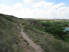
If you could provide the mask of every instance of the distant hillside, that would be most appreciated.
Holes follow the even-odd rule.
[[[51,33],[51,30],[49,31],[44,31],[47,30],[47,29],[45,28],[48,27],[46,28],[50,27],[49,28],[48,30],[51,29],[53,29],[54,28],[54,26],[53,28],[54,24],[52,26],[45,26],[47,21],[48,20],[41,20],[27,19],[21,19],[20,17],[20,19],[16,17],[2,14],[0,14],[0,52],[36,52],[33,47],[34,46],[30,46],[28,41],[24,38],[22,37],[20,33],[22,28],[24,31],[25,34],[26,32],[27,36],[29,36],[30,39],[34,41],[33,42],[40,46],[45,52],[69,52],[69,44],[68,40],[67,42],[65,38],[65,40],[61,39],[61,37],[59,38],[58,34],[56,34],[60,32],[55,33],[55,35],[57,35],[55,38],[54,33]],[[65,25],[69,23],[69,22],[66,21]],[[56,26],[55,27],[58,27],[58,24],[57,26],[55,23]],[[59,26],[60,27],[62,27],[62,25]],[[62,36],[64,39],[65,37]],[[51,22],[53,21],[51,20],[50,20]],[[47,23],[48,25],[50,24],[48,23]],[[67,36],[66,38],[68,39]],[[64,21],[63,19],[62,21]],[[21,27],[20,25],[21,23]],[[62,30],[61,28],[60,30]],[[54,32],[56,32],[55,30]]]
[[[57,34],[55,33],[56,37],[53,35],[53,33],[45,32],[45,30],[43,30],[47,28],[47,26],[45,26],[47,21],[48,22],[47,20],[31,20],[31,19],[28,20],[28,19],[24,19],[23,26],[24,26],[24,31],[25,31],[25,33],[27,33],[27,34],[33,41],[39,45],[45,50],[45,52],[69,52],[69,43],[65,41],[67,41],[62,39],[62,37],[59,37],[57,36]],[[57,33],[60,33],[61,34],[60,32],[63,32],[61,31],[65,25],[69,23],[68,21],[65,21],[65,24],[64,21],[61,20],[61,21],[58,21],[58,22],[57,21],[52,21],[51,20],[49,22],[53,23],[53,25],[49,23],[48,24],[50,24],[50,26],[48,26],[49,27],[52,29],[51,31],[53,31],[53,28],[55,28],[56,27],[57,28],[57,30],[56,29],[54,29],[54,32],[58,31]],[[57,22],[56,24],[52,22]],[[53,25],[55,26],[53,27]],[[66,36],[69,37],[69,36]],[[56,26],[56,25],[58,25]],[[58,31],[58,30],[60,30]],[[61,25],[60,25],[61,24]],[[52,26],[51,25],[52,25]],[[46,28],[45,27],[46,27]],[[53,27],[53,28],[52,27]],[[49,29],[48,29],[49,30]],[[60,31],[60,32],[59,32]],[[59,35],[59,34],[58,34]],[[58,37],[58,38],[57,37]],[[64,38],[65,38],[65,37]],[[68,40],[69,40],[69,39]]]

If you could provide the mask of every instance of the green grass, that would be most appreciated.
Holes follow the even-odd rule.
[[[55,38],[54,38],[53,34],[49,34],[48,32],[44,32],[38,28],[34,27],[36,26],[36,22],[35,24],[30,24],[33,23],[33,22],[28,21],[30,20],[25,20],[24,23],[26,24],[23,25],[24,27],[25,34],[26,32],[28,36],[36,43],[42,47],[45,51],[46,52],[69,52],[69,43],[59,39]],[[39,25],[38,27],[40,27]],[[33,21],[34,21],[34,20],[33,19]],[[39,20],[38,21],[39,23]]]

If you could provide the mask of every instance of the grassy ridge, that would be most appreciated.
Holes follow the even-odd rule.
[[[0,52],[23,52],[21,50],[23,50],[23,48],[21,49],[21,45],[20,47],[19,43],[20,45],[18,35],[20,34],[19,31],[21,31],[17,29],[17,23],[14,22],[17,21],[13,19],[17,19],[6,15],[0,14]]]
[[[19,19],[13,16],[3,15],[5,14],[0,14],[0,52],[27,52],[28,48],[30,52],[33,52],[33,48],[30,47],[26,40],[24,40],[20,34],[21,29],[19,29],[19,25],[21,21],[20,22],[21,19]],[[24,20],[22,20],[22,21],[23,21]]]

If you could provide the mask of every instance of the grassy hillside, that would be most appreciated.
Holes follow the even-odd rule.
[[[69,52],[69,38],[68,37],[69,33],[68,32],[66,36],[66,34],[62,35],[63,31],[62,31],[66,24],[67,25],[69,23],[67,19],[67,21],[65,20],[59,20],[61,21],[57,20],[58,21],[54,20],[56,21],[50,20],[51,21],[47,20],[49,21],[45,20],[44,21],[42,20],[25,19],[19,19],[13,16],[3,15],[5,14],[0,14],[0,52],[35,52],[33,48],[29,46],[29,43],[22,37],[20,33],[21,29],[20,25],[18,24],[22,24],[23,26],[24,32],[37,44],[41,46],[41,49],[42,47],[45,51],[46,52]],[[53,30],[54,28],[54,32]]]
[[[29,45],[28,47],[28,42],[27,44],[26,40],[23,39],[20,34],[20,31],[19,27],[20,21],[18,20],[21,20],[13,16],[11,16],[0,14],[0,52],[27,52],[28,48],[30,51],[30,52],[34,52],[31,50],[33,50]]]

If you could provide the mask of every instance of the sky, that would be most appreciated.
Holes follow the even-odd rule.
[[[43,19],[69,19],[69,0],[0,0],[0,13],[11,15],[21,18],[30,18]]]

